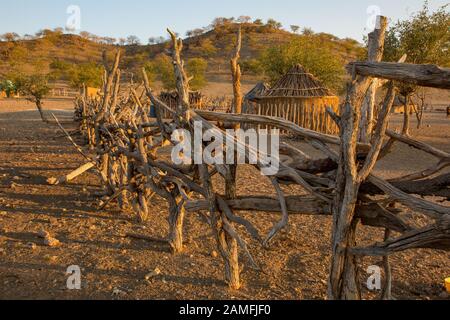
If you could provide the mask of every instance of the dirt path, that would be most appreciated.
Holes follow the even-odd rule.
[[[91,173],[63,186],[48,186],[46,180],[69,172],[83,163],[83,159],[61,135],[57,127],[43,124],[31,104],[11,105],[0,104],[0,299],[232,299],[325,299],[329,259],[330,220],[325,217],[292,217],[291,228],[275,240],[271,250],[264,250],[250,240],[251,249],[264,271],[261,273],[247,268],[243,269],[244,288],[238,292],[230,292],[223,281],[221,260],[213,256],[215,245],[209,229],[198,215],[187,216],[186,229],[187,240],[185,253],[175,256],[170,254],[168,246],[160,241],[149,242],[125,237],[126,233],[140,233],[162,240],[167,233],[167,207],[158,199],[151,206],[152,219],[143,226],[136,223],[131,214],[119,212],[114,205],[102,211],[96,210],[95,194],[99,189],[97,177]],[[442,280],[450,275],[449,253],[420,250],[394,256],[394,293],[397,297],[411,299],[438,299],[443,297]],[[273,192],[268,183],[262,182],[259,176],[247,169],[241,176],[239,193],[244,194],[257,188],[261,194]],[[72,265],[79,265],[82,271],[82,290],[66,290],[66,269]],[[256,216],[245,212],[246,217],[254,221],[262,233],[266,233],[278,217],[264,214]],[[58,117],[70,120],[72,105],[67,102],[47,102],[46,107],[57,111]],[[59,248],[49,248],[35,235],[41,230],[48,231],[63,243]],[[393,166],[382,164],[381,169],[385,175],[398,174],[402,167],[401,162]],[[361,241],[381,236],[378,231],[365,229],[365,233],[360,235]],[[400,159],[411,159],[416,152],[405,148],[400,150]],[[144,276],[156,269],[161,269],[161,275],[146,281]],[[363,269],[380,261],[367,258],[362,264]],[[444,122],[435,126],[437,131],[448,130],[448,124]],[[445,140],[437,140],[437,145],[449,149],[450,142]],[[428,160],[415,157],[415,162],[419,168]],[[375,296],[366,290],[363,294],[370,299]],[[363,282],[367,276],[361,269]]]

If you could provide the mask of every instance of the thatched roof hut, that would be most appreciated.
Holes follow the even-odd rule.
[[[159,99],[167,105],[170,109],[175,110],[179,104],[180,103],[178,93],[175,91],[171,92],[161,92],[159,96]],[[201,92],[196,91],[192,91],[190,92],[189,93],[189,101],[191,108],[196,109],[202,109],[203,107],[203,103],[205,98]],[[164,111],[163,117],[167,117],[169,118],[172,116],[166,111]]]
[[[260,82],[245,95],[244,100],[243,113],[248,114],[254,114],[256,110],[257,104],[256,106],[255,99],[258,97],[262,95],[268,90],[269,90],[269,85],[264,82]]]
[[[326,108],[330,107],[336,112],[338,112],[339,104],[339,98],[336,96],[316,78],[305,70],[301,65],[296,65],[286,74],[277,81],[272,87],[253,97],[251,99],[257,106],[255,112],[248,112],[262,115],[273,116],[283,118],[305,128],[330,134],[336,134],[338,131],[337,127],[331,118],[326,112]]]
[[[259,83],[245,95],[245,100],[253,101],[255,98],[262,95],[267,91],[271,88],[270,87],[267,83],[263,82],[259,82]]]

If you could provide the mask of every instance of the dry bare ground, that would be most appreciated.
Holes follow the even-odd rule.
[[[185,229],[187,240],[185,253],[175,256],[170,253],[170,248],[162,241],[168,230],[165,203],[156,199],[151,205],[151,219],[144,225],[138,225],[130,214],[122,213],[113,205],[102,211],[97,211],[95,193],[101,190],[95,174],[84,175],[68,185],[50,186],[46,183],[47,178],[63,175],[78,167],[84,160],[62,136],[56,126],[42,124],[32,103],[0,101],[0,299],[288,299],[325,299],[330,255],[331,219],[323,217],[292,216],[290,228],[275,240],[270,250],[264,250],[248,238],[252,251],[261,264],[264,272],[259,272],[243,267],[244,287],[239,291],[229,291],[223,280],[221,259],[215,256],[215,243],[207,225],[199,215],[188,215]],[[417,250],[394,255],[392,259],[394,278],[394,296],[400,299],[448,299],[443,289],[443,280],[450,275],[450,253],[436,251]],[[407,174],[407,170],[416,171],[427,168],[428,156],[399,144],[393,153],[381,162],[377,169],[385,178]],[[427,114],[423,129],[413,131],[414,137],[450,152],[450,120],[442,113]],[[244,195],[257,188],[261,194],[273,194],[269,181],[264,182],[250,166],[239,177],[240,194]],[[73,105],[71,101],[46,101],[45,108],[54,111],[60,119],[71,121]],[[82,270],[82,289],[77,291],[66,290],[66,269],[72,265],[79,265]],[[277,220],[276,216],[246,212],[245,216],[264,232]],[[62,242],[60,247],[46,247],[37,234],[43,229]],[[358,239],[363,242],[378,237],[381,241],[383,235],[374,229],[364,228]],[[361,262],[363,283],[367,280],[366,268],[381,261],[368,258]],[[126,233],[137,233],[154,237],[155,241],[136,240],[126,237]],[[146,280],[146,276],[157,268],[161,270],[161,274]],[[395,116],[392,127],[400,127],[401,116]],[[374,294],[365,289],[364,298],[375,298]],[[69,130],[73,125],[65,124]]]

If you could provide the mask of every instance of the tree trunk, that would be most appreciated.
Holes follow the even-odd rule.
[[[183,252],[183,228],[185,213],[185,209],[181,202],[182,202],[182,196],[173,194],[173,203],[170,204],[169,223],[169,243],[172,249],[172,252],[176,254]]]
[[[360,124],[360,137],[359,141],[365,143],[370,143],[372,133],[374,125],[374,113],[376,98],[376,94],[379,87],[379,80],[374,78],[368,90],[362,106],[362,118]],[[375,30],[369,34],[368,45],[368,62],[381,62],[384,52],[385,36],[385,32],[387,24],[387,20],[381,17],[380,18],[380,28]]]
[[[332,300],[360,300],[361,296],[358,278],[357,277],[357,269],[356,258],[348,252],[348,249],[355,246],[356,242],[355,238],[358,221],[354,219],[356,204],[356,200],[358,192],[359,186],[348,182],[344,192],[345,195],[342,200],[338,198],[333,209],[333,216],[338,218],[335,222],[333,241],[333,258],[330,276],[329,297]]]
[[[41,119],[44,123],[48,123],[49,122],[44,113],[42,108],[42,104],[41,100],[37,99],[35,102],[37,108],[39,112]]]
[[[404,113],[404,119],[402,133],[403,135],[408,136],[410,135],[410,118],[409,101],[409,96],[407,95],[405,96]]]
[[[239,266],[238,245],[237,240],[233,238],[227,233],[225,233],[224,238],[229,250],[229,255],[230,255],[225,263],[226,265],[226,275],[230,288],[238,290],[241,286],[240,281],[240,270]],[[227,200],[232,200],[236,199],[237,195],[236,185],[237,171],[237,165],[230,165],[228,174],[226,178],[225,194]]]

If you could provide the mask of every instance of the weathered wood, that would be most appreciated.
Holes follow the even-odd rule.
[[[442,68],[434,65],[419,65],[398,63],[380,62],[351,62],[347,67],[348,73],[355,73],[362,76],[379,78],[397,81],[421,86],[426,87],[430,87],[444,89],[450,89],[450,69],[446,68]]]
[[[366,94],[361,110],[361,119],[359,128],[360,134],[359,141],[366,143],[370,143],[370,140],[374,124],[374,112],[377,89],[378,89],[378,79],[373,79]],[[368,37],[368,62],[381,62],[384,52],[385,34],[387,23],[387,17],[379,17],[378,23],[384,27],[376,28]]]
[[[405,180],[397,181],[399,180],[391,180],[387,182],[393,186],[393,187],[400,190],[405,193],[409,194],[413,194],[421,196],[438,196],[443,197],[450,198],[450,174],[445,174],[440,176],[433,178],[422,180],[415,181]],[[365,182],[362,186],[360,190],[363,193],[371,195],[382,195],[384,192],[380,188],[369,182]]]
[[[171,32],[173,47],[172,55],[177,83],[177,90],[182,101],[176,106],[168,106],[154,95],[144,70],[144,90],[141,96],[139,86],[132,84],[124,95],[119,97],[120,71],[114,67],[105,73],[103,93],[111,95],[103,109],[104,100],[92,101],[86,98],[77,100],[77,114],[81,114],[80,132],[87,137],[96,155],[92,156],[74,144],[99,172],[104,186],[110,186],[114,193],[106,203],[118,198],[121,208],[129,199],[136,215],[144,222],[151,213],[148,206],[154,195],[161,197],[169,206],[169,229],[168,242],[175,253],[183,250],[183,219],[186,212],[197,212],[212,228],[218,249],[224,261],[226,281],[233,290],[241,287],[238,246],[247,257],[251,267],[258,269],[258,265],[240,231],[245,231],[259,244],[267,246],[270,240],[282,229],[288,226],[290,215],[312,215],[331,216],[333,220],[332,257],[329,286],[329,299],[361,299],[357,255],[367,252],[388,254],[417,247],[446,248],[448,227],[449,208],[414,196],[436,195],[450,198],[450,174],[429,178],[446,168],[450,158],[448,153],[423,143],[388,130],[387,125],[395,90],[391,83],[376,123],[376,130],[368,129],[374,135],[364,143],[358,142],[358,132],[364,117],[361,106],[372,81],[371,76],[359,75],[355,67],[354,78],[349,86],[348,95],[340,113],[330,109],[325,113],[326,104],[308,101],[300,108],[294,110],[275,100],[259,107],[258,112],[269,116],[226,114],[193,110],[189,104],[189,81],[181,58],[182,42]],[[176,165],[161,160],[160,149],[174,145],[171,134],[178,129],[186,129],[193,133],[193,121],[201,121],[204,130],[211,130],[222,135],[224,144],[233,143],[244,149],[246,159],[258,155],[259,163],[254,167],[261,172],[264,168],[259,151],[225,132],[226,128],[239,128],[241,124],[252,124],[265,129],[277,128],[295,135],[326,155],[325,159],[316,159],[286,144],[280,148],[280,171],[270,178],[277,196],[237,197],[237,166],[223,165]],[[385,181],[372,175],[376,162],[389,152],[396,140],[440,158],[439,164],[428,169],[393,181]],[[357,248],[356,228],[360,225],[385,229],[385,243],[371,248]],[[421,231],[414,230],[402,219],[399,203],[426,214],[439,222]],[[245,216],[275,214],[280,218],[264,241],[255,225]],[[238,36],[237,50],[231,62],[234,94],[234,112],[239,113],[240,88],[239,51],[242,39]],[[386,19],[381,18],[381,29],[374,31],[370,52],[371,60],[380,60]],[[384,257],[383,264],[387,274],[383,297],[390,297],[391,281],[391,268],[388,258]],[[212,175],[219,175],[225,179],[225,195],[218,194],[213,190]],[[327,129],[333,120],[340,129],[340,137],[305,129],[292,122],[317,130],[335,132]],[[150,103],[156,107],[157,121],[152,123],[148,116]],[[398,239],[390,239],[391,231],[401,233]],[[284,188],[280,185],[295,185],[303,189]],[[297,196],[307,191],[311,196]],[[104,111],[106,116],[95,122]],[[245,215],[237,215],[238,211],[245,211]]]
[[[356,210],[358,218],[362,219],[362,223],[369,226],[389,229],[398,232],[405,232],[411,228],[394,213],[387,210],[376,204],[363,204],[357,206]],[[279,199],[263,196],[255,196],[253,197],[239,197],[236,199],[226,201],[229,207],[236,211],[245,211],[251,214],[257,214],[263,212],[270,214],[279,213],[283,213]],[[331,216],[331,204],[311,197],[297,196],[286,196],[285,199],[287,208],[289,215]],[[188,212],[208,211],[209,202],[206,200],[187,201],[185,207]]]
[[[340,145],[341,142],[338,136],[329,135],[303,128],[293,123],[280,118],[275,118],[266,116],[248,115],[249,114],[243,115],[229,114],[213,112],[202,110],[196,110],[197,114],[206,120],[211,121],[234,122],[261,125],[267,125],[288,131],[302,137],[317,140],[323,141],[323,142],[335,145]],[[358,143],[358,148],[359,152],[367,152],[371,149],[369,144]]]
[[[389,240],[381,244],[365,248],[352,248],[351,252],[356,255],[371,256],[387,256],[397,252],[414,249],[424,248],[429,249],[436,249],[450,251],[450,220],[448,217],[440,221],[435,225],[430,227],[426,227],[422,229],[409,232],[403,235],[398,238]]]
[[[446,207],[438,204],[415,197],[400,190],[394,187],[393,185],[374,175],[369,175],[368,181],[375,185],[392,198],[398,201],[404,205],[413,209],[421,212],[435,219],[440,219],[444,215],[450,215],[450,207]]]
[[[57,185],[72,181],[74,179],[95,167],[95,164],[91,162],[85,164],[68,174],[59,178],[50,178],[46,181],[51,185]]]
[[[179,98],[180,104],[177,108],[177,113],[179,117],[182,117],[187,109],[189,109],[189,82],[193,79],[188,77],[184,69],[184,63],[181,58],[181,52],[183,48],[183,43],[181,39],[177,39],[177,37],[175,33],[168,29],[168,31],[171,37],[173,46],[173,51],[172,55],[175,73],[177,90]]]
[[[391,130],[387,130],[386,134],[389,137],[396,140],[415,148],[430,154],[436,157],[442,159],[446,159],[444,158],[450,159],[450,153],[445,152],[425,143],[415,140],[411,138],[395,132]]]

